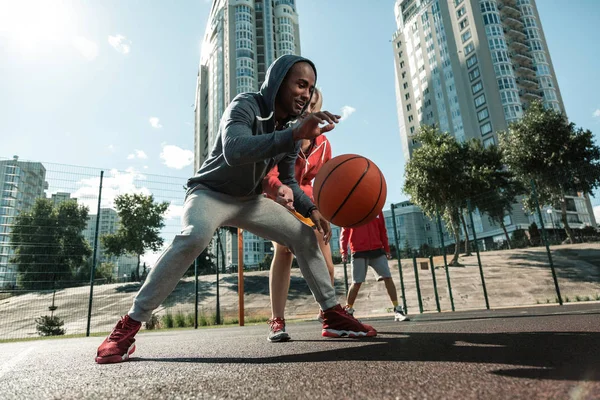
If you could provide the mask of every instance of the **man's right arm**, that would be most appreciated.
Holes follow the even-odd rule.
[[[224,158],[228,165],[233,166],[255,163],[275,156],[282,153],[286,153],[294,151],[295,145],[292,128],[277,131],[272,134],[253,135],[252,128],[256,120],[256,116],[253,111],[251,102],[252,100],[243,97],[235,99],[226,110],[221,121],[222,137],[221,136]]]

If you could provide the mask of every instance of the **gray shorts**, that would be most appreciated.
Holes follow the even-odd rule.
[[[354,283],[361,283],[365,282],[367,270],[367,266],[372,266],[376,280],[379,281],[391,277],[391,273],[389,267],[386,255],[381,255],[374,258],[352,258],[352,279]]]

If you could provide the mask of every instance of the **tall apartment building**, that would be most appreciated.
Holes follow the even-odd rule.
[[[201,48],[201,56],[196,84],[194,154],[194,170],[197,171],[208,155],[216,139],[221,116],[232,99],[239,93],[258,91],[263,82],[269,65],[277,58],[286,54],[300,54],[300,43],[298,19],[295,0],[213,0],[210,14]],[[263,239],[244,231],[244,248],[245,265],[257,265],[262,262],[270,247]],[[235,234],[224,230],[222,237],[226,255],[227,264],[237,264],[237,239]]]
[[[539,100],[547,107],[564,112],[564,107],[535,0],[396,0],[395,7],[397,30],[393,36],[397,105],[401,140],[406,160],[410,159],[415,143],[414,137],[422,124],[436,124],[442,131],[451,133],[459,142],[476,137],[486,146],[498,143],[497,131],[507,130],[509,123],[519,119],[532,101]],[[505,222],[511,231],[520,228],[526,229],[532,220],[518,206]],[[587,224],[595,226],[593,214],[588,213],[592,206],[569,210],[577,216],[570,217],[575,227]],[[477,214],[476,230],[486,236],[502,235],[499,228]],[[585,201],[589,204],[588,197],[580,196]],[[578,203],[574,196],[573,204]]]
[[[19,161],[17,155],[11,160],[0,160],[0,282],[0,288],[15,286],[17,276],[17,266],[9,261],[14,255],[14,250],[10,244],[10,234],[16,218],[20,213],[30,210],[34,204],[37,198],[44,198],[48,184],[45,180],[46,176],[46,168],[40,163]]]
[[[100,222],[98,232],[97,265],[101,263],[109,262],[115,265],[113,276],[117,278],[129,278],[132,271],[135,271],[137,266],[137,257],[128,254],[118,257],[110,256],[106,255],[99,238],[106,234],[115,234],[119,227],[120,220],[117,212],[110,208],[100,208]],[[88,218],[86,227],[82,234],[87,241],[93,249],[95,237],[98,214],[90,214]],[[140,268],[140,274],[143,272]]]
[[[195,108],[195,158],[194,167],[196,171],[206,158],[214,143],[223,111],[238,93],[258,91],[265,77],[267,68],[277,58],[286,54],[300,54],[299,28],[295,0],[213,0],[210,14],[201,48],[201,57],[198,71]]]

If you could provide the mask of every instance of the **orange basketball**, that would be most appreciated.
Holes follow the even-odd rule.
[[[322,215],[333,224],[342,227],[356,227],[368,223],[380,213],[385,203],[387,192],[386,182],[379,168],[371,161],[363,156],[352,154],[345,154],[333,158],[323,165],[315,178],[313,193],[315,204]]]

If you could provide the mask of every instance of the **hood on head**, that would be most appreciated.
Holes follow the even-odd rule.
[[[298,62],[306,62],[310,64],[315,73],[315,86],[317,74],[316,68],[312,62],[304,57],[293,55],[283,55],[275,60],[267,70],[265,80],[262,85],[259,92],[262,96],[267,106],[269,114],[267,119],[271,117],[274,110],[276,96],[281,84],[292,66]],[[303,113],[310,104],[310,99],[303,109]]]

